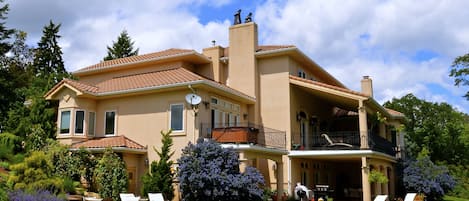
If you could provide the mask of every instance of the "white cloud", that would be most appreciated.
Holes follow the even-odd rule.
[[[469,107],[469,103],[462,98],[464,89],[453,87],[452,79],[448,77],[448,68],[455,56],[466,54],[469,46],[469,12],[465,12],[469,5],[469,1],[458,0],[452,1],[427,0],[416,2],[404,0],[386,1],[296,0],[287,1],[279,0],[267,0],[257,5],[254,17],[259,26],[259,41],[264,44],[291,44],[296,45],[309,56],[353,90],[360,90],[359,81],[363,75],[370,75],[374,79],[375,98],[381,102],[413,92],[419,97],[434,101],[447,101],[466,112]],[[232,6],[235,1],[227,0],[186,0],[154,1],[144,0],[136,2],[131,0],[109,1],[73,0],[69,1],[51,0],[35,1],[7,0],[11,10],[8,16],[7,26],[20,29],[29,33],[29,42],[37,43],[41,35],[42,27],[51,19],[58,23],[62,23],[60,42],[62,46],[67,69],[74,70],[99,62],[106,55],[106,46],[111,44],[123,29],[127,30],[142,54],[170,48],[188,48],[198,50],[211,45],[211,41],[216,40],[219,45],[227,46],[229,21],[201,20],[197,16],[204,16],[202,7],[220,8]],[[412,56],[422,50],[434,53],[428,60],[415,60]],[[436,90],[431,85],[436,85],[446,91]]]
[[[462,89],[453,86],[452,79],[448,77],[448,70],[453,58],[467,53],[469,44],[468,22],[469,14],[466,10],[469,5],[468,1],[445,1],[431,0],[416,2],[403,0],[389,1],[338,1],[333,0],[321,1],[291,0],[293,1],[267,1],[257,9],[256,20],[259,24],[264,43],[283,44],[294,44],[347,86],[354,90],[360,90],[360,80],[363,75],[370,75],[374,81],[375,98],[381,103],[394,97],[398,98],[408,93],[413,93],[419,97],[431,101],[445,101],[461,105],[468,104],[460,97]],[[421,51],[425,51],[433,53],[423,60],[412,58]],[[447,91],[438,90],[433,86],[437,86]]]

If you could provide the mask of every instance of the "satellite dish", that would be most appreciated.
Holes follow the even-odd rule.
[[[192,105],[196,105],[200,104],[202,100],[200,96],[196,95],[197,94],[189,93],[191,94],[187,94],[185,98],[188,103]]]

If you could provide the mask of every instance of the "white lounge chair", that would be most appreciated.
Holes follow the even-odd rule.
[[[120,193],[119,196],[120,194],[121,201],[139,201],[140,197],[135,197],[134,194],[130,193]]]
[[[388,195],[377,195],[374,200],[375,201],[386,201],[388,197]]]
[[[335,146],[339,145],[342,146],[353,147],[353,145],[345,143],[339,142],[333,142],[327,134],[321,134],[321,136],[325,138],[329,144],[327,145],[330,146]]]
[[[164,201],[164,199],[162,193],[148,193],[148,195],[149,201]]]
[[[407,193],[404,199],[404,201],[414,201],[416,196],[417,196],[417,193]]]

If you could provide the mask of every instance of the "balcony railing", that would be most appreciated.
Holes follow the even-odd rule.
[[[275,129],[269,128],[263,126],[250,123],[239,123],[235,125],[233,124],[221,124],[213,125],[209,123],[201,123],[200,130],[200,136],[204,138],[210,138],[218,142],[223,143],[255,144],[259,146],[270,148],[286,149],[286,133]]]
[[[361,141],[360,139],[360,135],[358,131],[341,131],[339,132],[321,132],[320,134],[316,134],[312,136],[308,136],[307,139],[301,139],[301,135],[298,133],[292,133],[292,145],[291,149],[294,150],[359,150]],[[376,151],[382,152],[394,156],[396,152],[394,151],[395,145],[389,141],[381,137],[377,134],[372,134],[370,131],[368,134],[368,143],[369,149]]]

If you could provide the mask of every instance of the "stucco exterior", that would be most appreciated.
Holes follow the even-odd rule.
[[[182,121],[182,128],[172,132],[174,154],[172,160],[176,161],[180,157],[182,148],[200,138],[211,138],[214,131],[230,135],[229,128],[247,128],[256,131],[256,142],[222,142],[221,146],[234,148],[240,153],[241,169],[247,166],[257,167],[264,176],[268,187],[276,190],[280,195],[284,192],[293,195],[295,183],[300,182],[312,190],[318,185],[327,185],[334,190],[337,200],[346,199],[370,201],[374,195],[381,194],[393,195],[395,190],[395,162],[400,155],[394,150],[404,149],[403,134],[397,129],[404,117],[400,113],[383,108],[372,98],[372,80],[364,76],[361,92],[349,90],[342,84],[294,46],[258,46],[257,24],[250,22],[231,26],[229,30],[229,47],[214,46],[203,49],[202,54],[192,50],[171,49],[151,54],[103,62],[73,73],[79,81],[64,80],[45,95],[46,99],[59,101],[57,124],[59,128],[57,138],[60,142],[78,147],[85,142],[92,142],[97,139],[123,136],[138,145],[112,148],[121,153],[133,178],[129,191],[139,194],[141,186],[141,177],[148,168],[150,161],[159,160],[152,147],[158,148],[162,145],[160,131],[166,131],[172,128],[172,121]],[[389,184],[370,184],[368,176],[371,169],[379,171],[389,178]],[[70,111],[70,132],[61,131],[62,111]],[[202,98],[201,104],[194,106],[186,102],[185,96],[193,92]],[[76,111],[84,111],[83,133],[76,133],[76,122],[79,115]],[[179,117],[171,117],[173,107],[183,106]],[[95,151],[105,147],[98,145],[88,148]],[[106,125],[113,125],[114,129],[106,129]],[[328,142],[326,136],[332,138]]]

